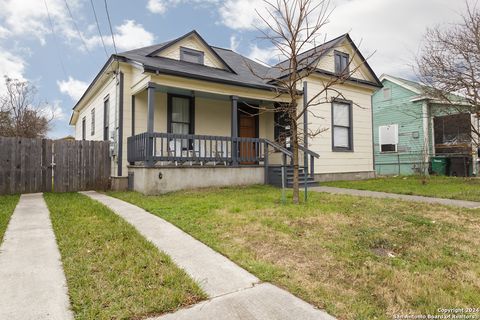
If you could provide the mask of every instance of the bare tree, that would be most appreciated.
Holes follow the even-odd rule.
[[[317,135],[326,130],[325,128],[315,128],[304,132],[302,126],[304,114],[308,113],[314,117],[319,117],[312,111],[312,107],[331,102],[335,99],[346,99],[337,86],[350,79],[365,61],[361,61],[354,68],[351,62],[356,58],[355,54],[349,57],[349,61],[341,73],[319,73],[317,66],[319,61],[327,51],[331,51],[332,47],[318,44],[324,42],[323,30],[332,12],[329,8],[330,2],[326,0],[264,0],[265,10],[257,13],[267,27],[259,29],[262,34],[261,39],[269,41],[273,45],[279,56],[286,60],[273,66],[269,70],[268,74],[260,74],[250,67],[251,71],[263,80],[276,85],[276,94],[288,97],[288,102],[280,105],[275,111],[284,114],[290,131],[289,135],[293,158],[293,202],[299,204],[299,149],[305,137],[309,138]],[[309,93],[307,101],[302,102],[303,93],[302,88],[303,82],[314,73],[321,76],[321,88],[313,93]],[[261,111],[272,111],[267,108]]]
[[[479,116],[480,112],[480,12],[475,8],[470,7],[467,1],[467,11],[462,17],[462,21],[449,27],[438,26],[428,29],[424,39],[424,43],[416,63],[417,72],[421,81],[429,87],[426,87],[428,96],[445,107],[440,111],[444,114],[454,114],[467,113]],[[477,125],[471,122],[471,141],[478,145],[480,132]]]
[[[45,137],[49,129],[49,125],[54,116],[52,110],[50,110],[47,104],[37,102],[36,97],[37,90],[32,84],[27,81],[23,81],[16,79],[5,77],[5,81],[6,93],[0,96],[0,136],[11,136],[31,138],[41,138]]]

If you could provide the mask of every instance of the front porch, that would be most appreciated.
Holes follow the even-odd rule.
[[[130,180],[130,188],[148,194],[162,193],[177,190],[202,187],[257,184],[274,182],[278,184],[288,184],[288,173],[286,168],[292,161],[292,152],[275,141],[281,133],[276,124],[274,113],[275,101],[271,100],[229,95],[213,94],[209,92],[189,90],[149,83],[146,89],[132,96],[132,125],[131,136],[127,138],[127,157]],[[303,148],[302,153],[308,160],[308,164],[302,167],[305,181],[313,182],[314,158],[319,155]]]

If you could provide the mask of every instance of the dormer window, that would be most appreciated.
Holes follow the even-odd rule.
[[[204,52],[188,48],[182,47],[180,47],[180,60],[183,61],[199,64],[204,64]]]
[[[334,54],[335,62],[335,72],[337,75],[346,74],[350,71],[348,69],[349,61],[349,55],[345,53],[337,51],[335,51],[335,56]]]

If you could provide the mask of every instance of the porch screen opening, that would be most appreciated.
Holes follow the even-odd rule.
[[[172,104],[171,127],[172,133],[177,134],[189,134],[191,125],[190,104],[190,99],[186,98],[178,97],[172,97]],[[189,139],[183,139],[176,142],[180,144],[182,150],[190,149],[189,143]]]
[[[351,121],[352,123],[351,114],[351,105],[348,103],[335,102],[332,104],[333,128],[333,150],[352,150],[352,132]]]

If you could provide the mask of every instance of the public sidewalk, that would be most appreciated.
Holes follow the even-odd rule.
[[[322,186],[318,187],[313,187],[308,189],[311,191],[322,192],[334,194],[340,194],[357,196],[377,198],[386,198],[402,200],[407,201],[419,202],[444,205],[465,208],[473,209],[480,208],[480,202],[467,201],[461,200],[450,199],[429,197],[410,195],[399,194],[382,192],[363,190],[352,189],[332,187]]]
[[[0,251],[0,319],[18,320],[33,319],[73,319],[73,314],[70,309],[67,287],[60,256],[49,216],[49,211],[41,194],[22,195],[8,225]]]
[[[185,270],[205,291],[210,296],[209,300],[171,314],[165,315],[154,319],[230,319],[234,320],[265,319],[307,319],[328,320],[335,319],[323,311],[318,309],[293,295],[273,285],[266,283],[260,283],[260,280],[225,257],[168,222],[136,206],[115,198],[95,192],[90,191],[82,193],[102,203],[131,224],[160,250],[170,256],[176,264]]]

